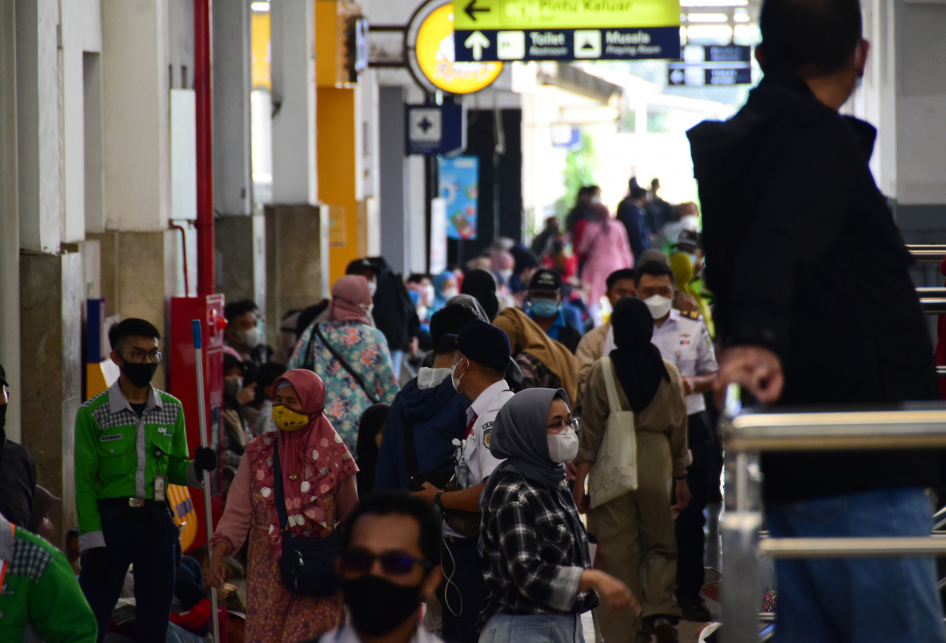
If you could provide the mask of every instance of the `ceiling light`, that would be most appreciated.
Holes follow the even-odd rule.
[[[748,5],[748,0],[681,0],[680,7],[743,7]]]
[[[688,40],[706,40],[719,41],[732,39],[733,33],[733,29],[727,25],[698,25],[696,26],[691,26],[687,28],[687,36]]]
[[[728,17],[726,14],[718,13],[691,13],[687,15],[688,22],[695,23],[728,23]]]
[[[251,10],[255,12],[268,12],[270,9],[270,2],[266,1],[255,1],[251,3]]]

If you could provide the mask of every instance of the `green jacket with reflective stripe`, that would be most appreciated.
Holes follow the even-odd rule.
[[[148,403],[140,418],[131,408],[117,382],[111,388],[85,403],[78,411],[75,432],[75,487],[81,551],[104,544],[97,500],[105,498],[129,498],[152,499],[154,495],[153,479],[157,475],[164,475],[170,484],[201,487],[192,462],[188,461],[188,450],[182,404],[176,398],[151,387]]]

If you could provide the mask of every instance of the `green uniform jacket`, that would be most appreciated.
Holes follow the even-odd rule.
[[[0,642],[47,643],[95,643],[97,634],[97,621],[64,555],[43,539],[18,526],[12,534],[10,523],[0,516],[0,560],[8,562],[0,596]]]
[[[192,462],[188,460],[188,452],[182,403],[174,397],[150,387],[149,399],[140,419],[132,409],[116,381],[109,389],[85,403],[77,413],[75,435],[75,488],[81,551],[105,545],[97,501],[104,498],[129,498],[152,499],[154,495],[153,479],[157,475],[165,475],[167,483],[201,488],[201,484]]]

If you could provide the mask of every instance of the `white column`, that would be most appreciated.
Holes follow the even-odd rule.
[[[215,209],[223,215],[247,215],[251,213],[252,204],[250,146],[250,7],[247,1],[219,1],[213,2],[213,66],[214,174],[214,193]]]
[[[283,204],[314,204],[318,203],[316,139],[315,28],[315,13],[314,0],[280,0],[271,3],[272,45],[272,100],[277,111],[273,121],[272,141],[273,149],[273,202]]]
[[[108,229],[124,231],[154,231],[167,229],[170,207],[170,156],[167,0],[102,0],[102,14],[104,81],[104,156],[105,178],[104,203]]]
[[[21,248],[37,252],[58,253],[61,240],[62,192],[61,143],[61,124],[59,106],[59,57],[57,31],[59,23],[59,5],[57,0],[17,0],[15,4],[17,93],[18,171],[20,238]]]
[[[7,381],[11,384],[11,395],[6,417],[6,432],[8,437],[17,442],[21,442],[20,423],[20,408],[21,390],[20,365],[19,238],[17,162],[17,98],[15,52],[15,0],[0,0],[0,363],[4,366]]]

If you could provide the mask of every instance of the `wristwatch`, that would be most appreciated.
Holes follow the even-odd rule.
[[[441,502],[441,497],[445,490],[438,490],[438,491],[433,500],[433,505],[437,507],[443,512],[444,508]]]

